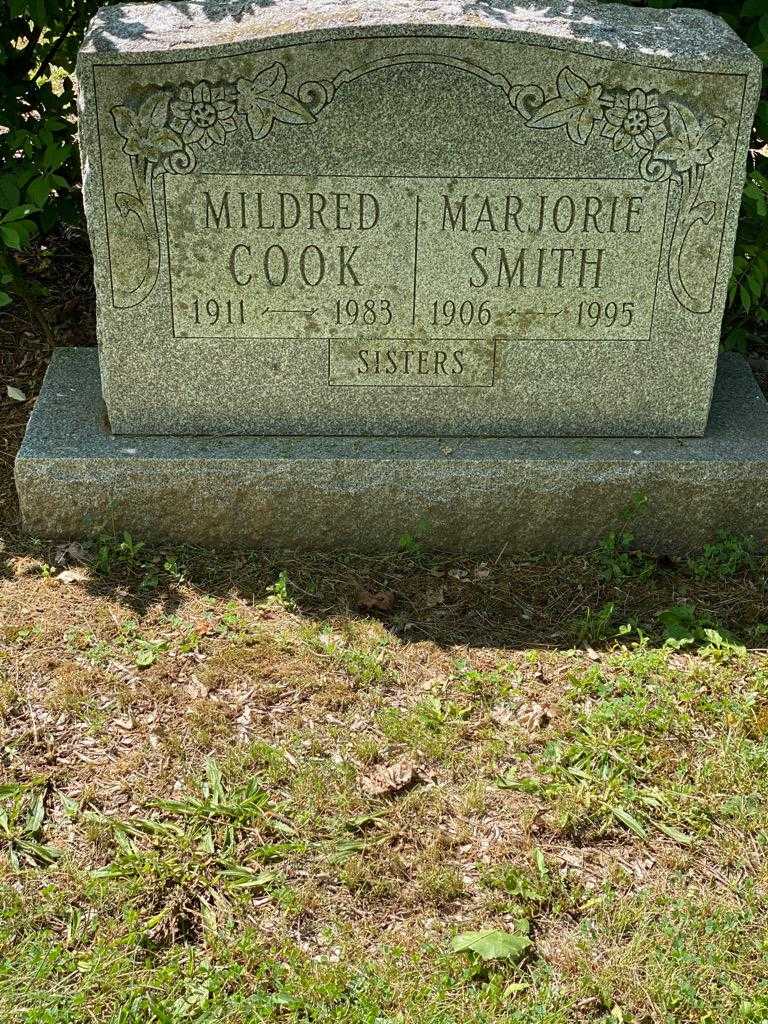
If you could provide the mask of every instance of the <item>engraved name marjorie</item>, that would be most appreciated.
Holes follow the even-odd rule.
[[[553,246],[475,245],[467,250],[465,284],[470,288],[550,289],[554,288],[593,289],[604,286],[610,270],[605,247],[597,244],[600,236],[639,234],[643,230],[644,195],[597,196],[562,194],[527,196],[513,195],[438,195],[437,225],[442,231],[472,235],[490,234],[528,236],[578,235],[594,237],[594,244]],[[288,284],[313,288],[324,285],[360,288],[366,284],[364,258],[359,240],[356,244],[327,244],[328,232],[371,232],[383,222],[385,200],[367,192],[264,192],[226,191],[213,196],[208,190],[202,192],[203,222],[205,229],[286,233],[286,239],[260,244],[256,238],[233,244],[227,264],[234,284],[244,287],[261,282],[273,288]],[[292,230],[303,236],[308,232],[322,232],[323,244],[290,244]],[[422,217],[430,216],[424,203]]]

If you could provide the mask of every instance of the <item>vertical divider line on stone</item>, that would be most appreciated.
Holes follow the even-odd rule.
[[[417,283],[418,253],[419,214],[420,198],[417,194],[415,208],[415,229],[414,252],[413,281],[412,316],[412,325],[415,325],[416,317]]]

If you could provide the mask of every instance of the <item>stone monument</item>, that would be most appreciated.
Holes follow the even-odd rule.
[[[701,11],[643,11],[621,6],[397,0],[385,3],[279,1],[124,4],[100,10],[87,32],[78,63],[85,205],[95,260],[99,351],[63,350],[54,358],[16,467],[26,528],[55,536],[110,526],[198,541],[387,547],[419,526],[435,546],[582,547],[606,531],[634,492],[648,497],[637,535],[658,548],[698,544],[719,526],[759,525],[768,466],[768,411],[744,363],[717,355],[752,120],[760,88],[761,63],[722,21]]]

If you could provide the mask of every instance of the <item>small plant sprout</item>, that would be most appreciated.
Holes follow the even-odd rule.
[[[289,579],[286,571],[282,570],[279,574],[274,584],[268,590],[269,598],[270,602],[278,605],[288,610],[294,610],[296,606],[289,592]]]

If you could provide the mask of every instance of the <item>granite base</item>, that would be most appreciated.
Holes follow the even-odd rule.
[[[419,538],[425,547],[444,550],[517,553],[546,550],[585,550],[621,524],[636,495],[646,498],[630,522],[638,546],[674,554],[702,546],[721,529],[752,534],[762,543],[768,538],[768,406],[743,358],[721,355],[708,429],[701,438],[429,438],[112,436],[102,398],[97,351],[86,347],[56,350],[16,461],[15,472],[25,530],[43,538],[73,538],[104,530],[212,546],[261,545],[314,549],[394,550],[405,535]]]

